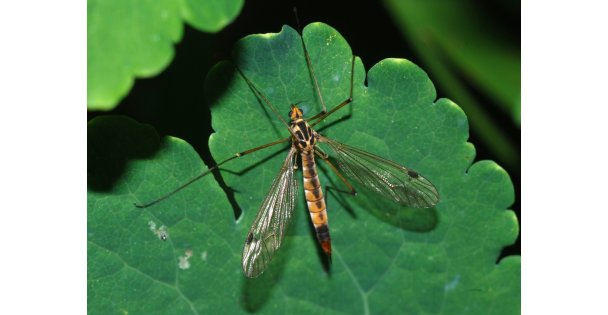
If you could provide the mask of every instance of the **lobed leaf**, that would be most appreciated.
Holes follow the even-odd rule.
[[[189,0],[179,1],[163,0],[147,1],[125,0],[88,0],[87,5],[87,102],[89,110],[112,110],[130,89],[135,77],[149,77],[157,74],[169,64],[173,57],[173,44],[181,39],[183,28],[182,23],[187,22],[199,30],[207,32],[218,32],[234,19],[243,5],[243,0],[211,0],[201,1]]]
[[[221,171],[225,180],[236,192],[235,198],[244,213],[236,222],[223,192],[209,175],[162,202],[145,209],[134,208],[133,202],[145,202],[163,195],[205,169],[192,147],[176,138],[159,138],[152,129],[122,117],[101,117],[89,122],[88,260],[88,305],[90,313],[171,314],[229,313],[332,314],[370,313],[425,314],[516,314],[519,310],[519,257],[508,257],[496,263],[502,247],[515,241],[519,226],[512,211],[506,210],[515,198],[509,175],[493,161],[482,161],[471,165],[475,155],[473,144],[468,143],[468,122],[461,108],[447,99],[437,100],[432,82],[422,70],[405,59],[386,59],[366,72],[360,59],[356,60],[354,101],[315,128],[325,136],[358,147],[415,169],[435,184],[442,200],[434,209],[403,209],[362,192],[356,198],[325,187],[342,188],[340,180],[319,160],[320,180],[324,185],[334,252],[333,263],[327,270],[314,234],[301,192],[286,239],[264,274],[255,279],[246,279],[241,272],[240,255],[247,231],[286,154],[287,144],[265,149],[226,164]],[[290,103],[299,102],[308,117],[321,109],[308,71],[298,32],[286,26],[280,33],[249,36],[236,43],[234,61],[286,118]],[[242,151],[289,135],[276,116],[260,101],[227,61],[214,68],[206,79],[205,93],[212,106],[214,133],[208,142],[216,162]],[[331,27],[316,22],[304,28],[304,36],[324,98],[330,108],[348,97],[352,53],[345,40]],[[181,269],[186,250],[192,250],[188,268]],[[165,225],[168,239],[162,242],[157,229]],[[156,234],[149,224],[155,222]]]
[[[366,76],[362,61],[356,58],[354,102],[315,128],[329,138],[364,149],[412,168],[437,185],[442,201],[433,209],[395,208],[394,204],[378,201],[376,196],[350,196],[326,189],[329,220],[335,257],[329,272],[325,272],[301,193],[286,243],[261,279],[249,280],[255,289],[246,305],[251,309],[271,312],[272,305],[283,304],[289,313],[316,311],[348,313],[451,314],[514,314],[519,310],[519,258],[515,257],[497,265],[496,260],[503,247],[514,242],[519,230],[514,213],[505,209],[513,203],[514,193],[508,174],[494,162],[484,161],[471,165],[475,155],[474,146],[467,142],[468,128],[466,116],[457,105],[446,99],[437,99],[432,82],[420,68],[405,59],[386,59],[370,69]],[[321,110],[305,60],[299,34],[287,26],[280,33],[247,36],[234,46],[234,62],[286,119],[290,104],[299,102],[308,118]],[[229,62],[216,65],[207,78],[206,92],[212,105],[212,124],[215,131],[210,140],[211,152],[218,161],[233,154],[289,135],[282,123],[252,91]],[[326,104],[331,109],[349,96],[351,50],[339,33],[327,25],[315,23],[304,28],[304,38]],[[237,191],[236,198],[244,214],[237,227],[242,239],[279,169],[288,144],[256,152],[226,165],[223,174],[225,181]],[[321,168],[321,184],[344,189],[341,182],[322,162],[318,162]]]
[[[513,143],[503,125],[498,124],[490,114],[492,109],[487,107],[488,103],[500,107],[500,111],[512,114],[514,123],[519,126],[520,120],[521,69],[519,40],[511,38],[514,32],[501,30],[500,25],[506,22],[487,12],[488,7],[467,1],[448,1],[384,0],[387,11],[391,14],[396,25],[401,29],[404,36],[412,45],[426,70],[432,75],[433,79],[446,93],[459,102],[467,114],[470,125],[484,145],[509,168],[519,170],[519,156],[518,149]],[[502,17],[519,15],[519,9],[514,9],[512,13],[505,8],[519,6],[514,2],[493,3],[487,5],[499,5],[493,10]],[[480,93],[492,101],[486,103],[480,99]]]
[[[207,311],[213,313],[238,311],[238,305],[224,305],[227,299],[233,300],[239,294],[235,288],[242,282],[239,259],[240,243],[234,231],[234,214],[225,196],[212,176],[203,178],[163,202],[144,209],[136,208],[134,203],[144,203],[166,194],[184,181],[202,172],[206,168],[192,147],[180,139],[168,137],[160,139],[153,129],[125,117],[115,116],[99,116],[88,123],[88,189],[87,200],[88,256],[87,269],[88,313],[93,314],[183,314]]]

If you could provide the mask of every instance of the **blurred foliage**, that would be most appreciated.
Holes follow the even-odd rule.
[[[213,0],[201,1],[189,0],[183,1],[161,0],[146,1],[132,0],[88,0],[87,5],[87,106],[89,110],[112,110],[124,96],[128,94],[133,84],[134,77],[148,77],[156,75],[164,69],[173,59],[173,44],[181,40],[183,29],[183,22],[187,22],[194,27],[204,32],[217,32],[233,20],[242,8],[243,0]]]
[[[441,0],[384,0],[387,10],[391,14],[406,38],[418,52],[422,65],[445,91],[452,98],[462,106],[479,137],[504,163],[508,163],[512,166],[519,163],[518,149],[508,140],[509,136],[503,127],[488,114],[494,110],[486,106],[499,106],[501,111],[509,113],[517,127],[520,122],[520,56],[519,31],[501,29],[496,19],[519,18],[519,9],[505,1],[492,1],[485,3],[460,0],[445,1]],[[491,101],[486,103],[479,94],[484,96]]]

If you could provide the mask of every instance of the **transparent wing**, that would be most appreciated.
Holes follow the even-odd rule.
[[[327,144],[335,153],[338,166],[345,176],[361,184],[384,197],[408,207],[425,208],[431,207],[435,205],[439,202],[439,195],[433,184],[421,175],[414,171],[398,164],[367,152],[335,141],[321,136],[319,141]]]
[[[298,186],[294,176],[294,167],[296,164],[296,149],[291,148],[286,159],[283,164],[278,175],[274,180],[268,194],[263,202],[246,238],[242,254],[242,267],[245,275],[251,278],[259,276],[267,267],[275,253],[281,245],[294,208],[298,190]]]

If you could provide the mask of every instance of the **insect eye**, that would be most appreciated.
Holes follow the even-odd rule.
[[[292,117],[293,109],[289,111],[288,116],[288,117]]]

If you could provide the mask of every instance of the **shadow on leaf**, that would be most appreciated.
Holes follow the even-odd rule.
[[[372,192],[365,188],[355,182],[350,182],[355,188],[358,193],[356,196],[352,196],[346,191],[343,183],[335,179],[335,175],[325,166],[325,163],[319,163],[319,169],[327,175],[328,184],[324,189],[328,195],[331,195],[334,199],[352,218],[356,219],[357,215],[350,203],[355,203],[367,210],[373,215],[382,221],[405,230],[416,232],[426,232],[431,231],[438,225],[438,215],[435,208],[412,208],[404,207],[383,197],[379,197]]]
[[[366,209],[373,215],[382,221],[405,230],[416,232],[428,232],[434,230],[438,223],[438,216],[436,208],[413,208],[405,207],[385,198],[378,197],[372,192],[355,184],[359,193],[356,197],[352,198],[353,202]]]
[[[281,247],[270,264],[266,269],[263,274],[256,278],[244,278],[243,285],[242,284],[240,304],[242,308],[251,313],[255,313],[264,307],[271,296],[274,289],[279,285],[286,266],[290,257],[294,258],[290,254],[292,246],[291,237],[286,237]]]
[[[237,171],[228,169],[228,167],[224,168],[225,167],[219,168],[223,171],[236,175],[241,176],[251,171],[267,162],[278,155],[287,155],[287,148],[289,147],[285,147],[273,151],[275,152],[270,152],[271,150],[264,151],[267,155],[252,163],[248,166],[242,169]]]
[[[124,116],[99,116],[88,122],[87,131],[87,182],[89,189],[101,192],[110,191],[122,174],[129,160],[146,158],[152,156],[159,148],[160,137],[152,127],[139,123],[134,120]]]
[[[357,195],[356,202],[367,210],[377,218],[385,222],[402,229],[414,232],[429,232],[435,229],[439,221],[436,208],[411,208],[405,207],[384,198],[378,198],[372,193],[364,189],[357,190],[364,193]]]

